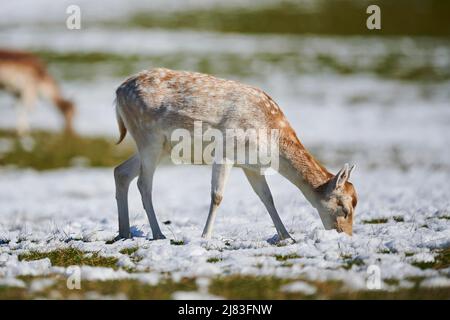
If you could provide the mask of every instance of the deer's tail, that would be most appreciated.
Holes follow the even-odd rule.
[[[116,98],[116,117],[119,129],[120,135],[119,139],[116,143],[116,144],[120,144],[123,140],[125,137],[127,133],[127,130],[124,123],[119,111],[119,103]]]

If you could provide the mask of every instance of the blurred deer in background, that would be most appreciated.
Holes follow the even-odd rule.
[[[69,133],[73,133],[73,123],[74,107],[72,102],[64,98],[55,80],[50,76],[42,62],[35,56],[29,53],[19,51],[5,50],[0,49],[0,88],[14,95],[18,100],[17,109],[18,107],[18,116],[16,128],[18,134],[23,135],[29,132],[28,112],[33,108],[40,95],[53,103],[63,115],[65,123],[65,130]]]
[[[173,147],[170,134],[181,127],[193,134],[193,121],[201,121],[210,127],[220,131],[225,137],[227,128],[241,128],[245,130],[255,128],[267,128],[279,130],[279,173],[300,189],[306,198],[317,210],[325,228],[332,229],[351,235],[354,212],[357,200],[354,186],[348,181],[354,166],[350,168],[347,164],[335,175],[328,172],[303,146],[278,105],[262,90],[238,82],[221,79],[205,74],[164,69],[154,69],[139,73],[125,81],[116,91],[116,110],[120,131],[120,143],[129,130],[137,146],[138,153],[114,169],[119,220],[119,237],[130,238],[127,196],[130,182],[139,175],[138,185],[146,212],[148,216],[154,239],[164,238],[157,221],[152,202],[152,189],[154,172],[161,158],[170,154]],[[221,202],[226,182],[233,166],[242,168],[252,188],[264,204],[272,219],[280,240],[291,238],[278,214],[265,176],[260,173],[261,166],[248,163],[238,164],[224,161],[212,163],[211,197],[209,213],[202,237],[210,238],[218,206]]]

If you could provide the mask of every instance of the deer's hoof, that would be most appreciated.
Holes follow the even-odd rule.
[[[284,237],[281,237],[277,234],[271,238],[267,240],[270,244],[279,246],[283,246],[290,245],[296,243],[295,239],[288,235]]]
[[[122,240],[129,239],[131,238],[131,234],[126,235],[122,235],[120,234],[116,236],[112,241],[114,242]]]
[[[156,234],[158,235],[154,235],[152,239],[153,240],[163,240],[167,238],[162,234]]]
[[[211,235],[206,234],[202,234],[201,238],[205,240],[211,240]]]

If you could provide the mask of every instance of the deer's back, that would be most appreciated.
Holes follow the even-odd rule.
[[[142,72],[126,80],[117,90],[117,99],[122,108],[122,113],[128,119],[127,123],[152,123],[170,129],[182,127],[191,129],[194,121],[201,121],[206,124],[219,129],[230,128],[259,128],[266,127],[270,128],[285,127],[287,123],[282,112],[274,101],[260,89],[235,81],[218,78],[205,74],[159,68]]]
[[[43,63],[35,56],[26,52],[0,49],[0,87],[3,87],[13,92],[19,92],[28,86],[36,86],[38,82],[46,81],[50,78]]]

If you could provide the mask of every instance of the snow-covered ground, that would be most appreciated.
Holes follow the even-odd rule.
[[[379,265],[382,279],[400,279],[399,287],[411,285],[405,278],[416,276],[425,277],[424,285],[448,286],[450,270],[422,270],[412,264],[422,261],[433,261],[437,250],[450,246],[450,201],[448,195],[448,182],[450,178],[450,133],[447,83],[438,83],[426,85],[379,79],[366,75],[341,76],[328,74],[300,76],[296,79],[274,72],[270,78],[243,79],[263,87],[280,104],[305,145],[314,149],[325,163],[332,166],[334,172],[345,162],[356,163],[358,167],[353,176],[359,197],[353,237],[324,230],[316,213],[297,190],[280,176],[269,177],[276,203],[283,220],[297,243],[279,247],[268,242],[276,233],[268,215],[238,169],[232,176],[219,212],[213,240],[208,242],[199,238],[208,212],[210,171],[205,167],[161,167],[157,172],[155,186],[155,205],[162,228],[169,240],[152,241],[148,224],[135,183],[130,190],[130,208],[134,239],[106,245],[118,233],[112,169],[71,169],[37,172],[32,170],[0,169],[0,284],[20,286],[19,275],[66,274],[66,268],[51,266],[49,260],[29,262],[18,260],[18,255],[34,250],[47,251],[71,246],[86,251],[119,258],[119,266],[135,269],[136,273],[82,266],[82,279],[135,279],[156,284],[168,271],[175,280],[185,276],[211,277],[233,274],[262,275],[320,280],[340,279],[351,289],[366,289],[367,269],[369,265]],[[64,85],[65,90],[76,97],[78,110],[75,128],[82,134],[117,137],[117,127],[112,104],[114,91],[121,79],[95,79],[87,82],[67,81]],[[56,129],[59,124],[58,114],[50,106],[41,102],[31,116],[33,128]],[[13,127],[15,117],[14,108],[3,108],[0,127]],[[133,259],[118,251],[130,247],[140,247],[135,254],[142,259]],[[278,261],[275,256],[292,254],[298,257],[287,261]],[[387,218],[387,223],[367,224],[363,221]],[[171,245],[169,239],[184,240],[184,245]],[[348,262],[355,259],[359,262],[347,270]],[[356,104],[350,102],[355,96],[364,98]],[[13,100],[3,96],[1,101],[9,105]],[[208,258],[220,258],[216,264],[208,262]],[[384,284],[386,289],[395,289],[391,285]],[[396,221],[393,217],[402,217],[403,221]],[[169,219],[172,224],[161,224]]]
[[[72,168],[42,172],[0,167],[0,285],[21,286],[20,275],[67,274],[67,268],[52,266],[49,260],[19,261],[18,255],[32,251],[48,251],[60,248],[73,247],[118,258],[121,270],[82,266],[82,280],[134,278],[147,283],[158,283],[167,272],[175,280],[185,276],[202,279],[231,274],[262,275],[295,278],[295,282],[282,290],[314,293],[315,288],[300,280],[342,280],[349,289],[365,289],[369,265],[379,266],[381,279],[400,279],[397,288],[411,286],[408,277],[424,277],[423,286],[450,286],[450,269],[420,269],[414,265],[419,262],[434,262],[437,250],[450,247],[450,200],[448,194],[450,175],[450,93],[449,89],[450,46],[447,40],[439,39],[398,37],[384,38],[226,34],[196,31],[107,27],[99,23],[123,20],[140,11],[153,10],[167,11],[206,8],[219,5],[242,6],[241,1],[136,1],[109,1],[108,8],[93,1],[80,1],[84,22],[82,30],[72,31],[65,29],[65,9],[71,1],[40,1],[22,0],[1,5],[0,33],[0,46],[50,53],[60,57],[93,53],[106,56],[105,61],[60,62],[48,65],[68,96],[77,103],[75,126],[80,135],[101,135],[113,138],[118,135],[113,104],[115,89],[124,79],[108,71],[119,62],[107,56],[141,56],[133,66],[153,67],[145,59],[156,61],[161,57],[170,56],[185,69],[194,69],[204,60],[225,76],[261,87],[278,102],[303,143],[335,173],[345,162],[358,164],[352,178],[359,196],[353,237],[324,230],[316,213],[299,191],[280,176],[270,176],[269,180],[280,216],[297,243],[278,246],[271,243],[275,230],[267,213],[239,169],[233,172],[218,214],[213,240],[205,241],[200,238],[209,207],[210,167],[160,167],[156,174],[154,202],[159,221],[168,240],[153,241],[135,182],[130,189],[130,211],[133,239],[108,244],[118,233],[112,169]],[[40,102],[30,116],[32,128],[59,129],[61,120],[51,105]],[[395,71],[431,72],[433,81],[401,81],[390,73],[384,77],[375,70],[384,66],[395,65]],[[16,116],[12,97],[0,95],[0,128],[14,128]],[[350,73],[340,72],[323,61],[324,57],[339,65],[350,67]],[[137,247],[134,260],[119,250]],[[87,77],[71,77],[72,68],[82,70]],[[35,288],[51,285],[47,278],[34,283]],[[0,152],[6,150],[11,141],[4,139],[0,141]],[[292,259],[280,262],[275,256],[291,255]],[[378,219],[388,219],[385,223],[371,224],[365,222]],[[383,284],[385,289],[395,289],[390,281]],[[171,245],[170,239],[185,242],[181,245]],[[270,5],[273,0],[264,0],[261,5]],[[301,1],[310,6],[314,1]]]
[[[216,222],[213,240],[205,241],[199,236],[206,220],[209,203],[209,168],[183,166],[178,167],[162,167],[157,171],[154,193],[155,204],[161,227],[169,240],[151,241],[151,234],[135,183],[130,190],[130,205],[132,232],[135,239],[104,244],[118,233],[112,173],[112,169],[69,169],[45,172],[7,170],[1,171],[0,190],[0,242],[0,277],[4,283],[14,284],[13,279],[20,275],[44,275],[67,272],[63,267],[52,267],[48,260],[30,262],[18,261],[18,255],[30,251],[45,251],[72,246],[88,252],[98,252],[102,255],[119,257],[119,266],[135,268],[137,275],[126,272],[83,267],[82,276],[85,280],[96,279],[138,278],[144,281],[157,282],[162,273],[170,272],[174,280],[183,277],[211,277],[230,274],[271,275],[282,277],[302,277],[313,280],[343,280],[347,288],[366,289],[367,267],[372,264],[380,267],[382,279],[402,279],[417,276],[442,282],[450,276],[450,270],[422,270],[411,263],[435,260],[431,250],[448,247],[450,243],[449,200],[447,196],[449,173],[432,172],[418,168],[405,172],[394,170],[358,170],[353,179],[360,198],[352,237],[324,230],[316,213],[296,189],[280,176],[271,176],[269,180],[281,216],[297,243],[279,247],[268,242],[276,232],[263,206],[252,192],[242,173],[237,169],[233,172]],[[119,253],[122,248],[140,247],[135,254],[143,259],[134,263],[128,255]],[[291,265],[276,260],[275,255],[295,255]],[[388,222],[380,224],[363,224],[365,220],[387,218]],[[348,259],[363,261],[349,270],[344,269]],[[184,241],[184,245],[172,245],[169,239]],[[206,262],[210,258],[220,258],[218,263]],[[402,217],[404,222],[395,221],[393,217]]]

